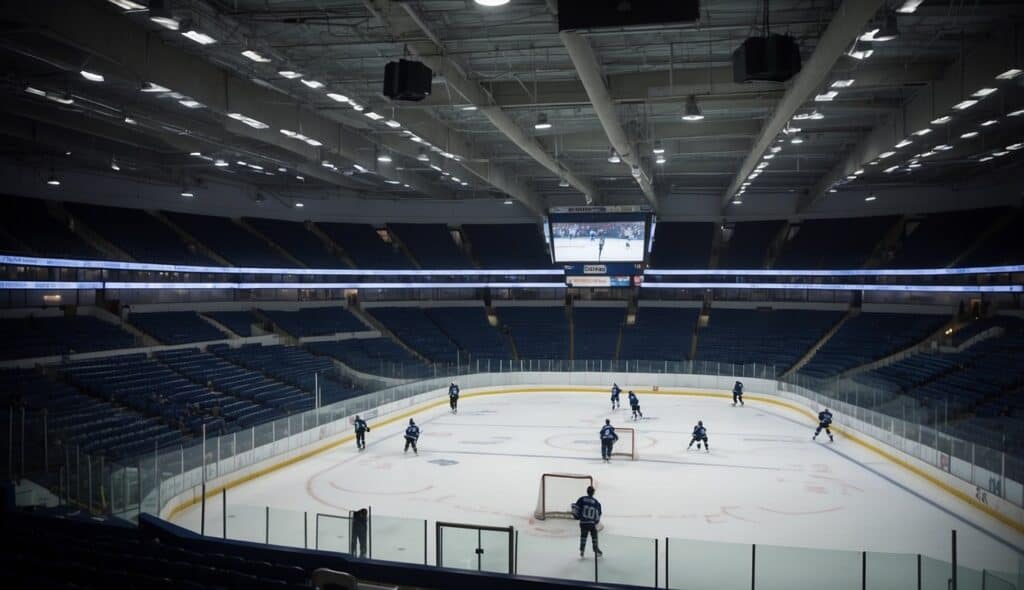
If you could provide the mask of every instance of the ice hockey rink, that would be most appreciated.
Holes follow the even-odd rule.
[[[619,238],[606,238],[603,248],[600,247],[600,242],[599,238],[575,237],[554,239],[555,260],[562,261],[615,262],[634,262],[642,260],[644,256],[644,241],[640,239],[630,240]]]
[[[860,587],[861,551],[912,554],[949,562],[951,529],[957,530],[960,566],[1006,573],[1006,580],[1018,579],[1024,542],[1020,533],[895,463],[839,435],[831,445],[824,433],[812,442],[814,421],[792,408],[750,398],[745,407],[733,407],[728,396],[649,394],[640,397],[645,418],[633,423],[624,392],[622,409],[611,411],[608,394],[551,391],[463,397],[457,415],[441,404],[413,416],[422,429],[418,455],[402,453],[405,418],[372,429],[363,453],[351,441],[227,490],[229,538],[263,541],[267,532],[266,507],[270,507],[271,542],[313,546],[347,545],[347,529],[337,521],[315,513],[347,516],[349,510],[372,506],[374,557],[405,561],[434,563],[434,521],[513,527],[518,533],[518,573],[593,580],[593,560],[588,543],[586,560],[578,555],[578,527],[573,520],[534,519],[541,474],[554,472],[592,475],[604,513],[601,530],[603,581],[639,582],[635,569],[647,569],[653,540],[669,538],[673,588],[750,588],[750,543],[757,543],[757,567],[807,571],[808,580],[828,580],[827,587]],[[638,461],[616,456],[606,465],[600,458],[598,431],[604,420],[637,430]],[[708,430],[711,452],[686,449],[695,421],[702,420]],[[220,498],[206,505],[207,534],[221,535],[222,510]],[[196,505],[178,514],[173,521],[197,531],[201,511]],[[446,564],[475,567],[476,557],[468,550],[462,558],[446,545]],[[842,580],[844,567],[856,568],[846,585]],[[901,564],[912,563],[899,557],[880,556]],[[857,554],[838,554],[822,550],[846,550]],[[585,491],[571,489],[572,500]],[[430,523],[424,540],[423,519]]]

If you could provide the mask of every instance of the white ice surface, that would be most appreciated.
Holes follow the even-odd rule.
[[[626,240],[619,238],[606,238],[604,248],[599,250],[599,238],[592,240],[588,237],[578,237],[576,238],[556,238],[553,242],[555,249],[555,257],[558,262],[638,262],[643,260],[644,254],[644,240]],[[629,248],[625,245],[629,242]]]
[[[949,561],[951,529],[958,531],[959,564],[973,568],[1017,573],[1024,540],[1020,534],[910,472],[839,436],[832,445],[823,434],[812,443],[814,423],[792,410],[751,400],[745,407],[733,407],[727,398],[655,395],[641,396],[645,420],[633,423],[626,408],[611,412],[606,394],[555,392],[463,397],[458,415],[449,414],[446,404],[415,416],[422,429],[419,456],[402,453],[403,422],[372,429],[364,453],[350,442],[227,491],[230,536],[264,540],[266,505],[271,507],[271,542],[302,546],[302,512],[309,512],[308,545],[314,546],[315,513],[343,515],[357,507],[372,506],[374,556],[423,563],[423,518],[428,521],[428,561],[434,562],[434,521],[513,527],[519,532],[519,572],[593,580],[593,561],[578,559],[578,529],[573,521],[533,519],[540,475],[548,471],[592,474],[604,512],[601,542],[606,553],[601,579],[651,583],[653,538],[670,541],[670,564],[700,588],[693,569],[716,563],[725,568],[713,578],[721,589],[731,587],[721,575],[734,575],[736,587],[749,587],[750,543],[758,544],[758,576],[785,575],[833,558],[836,571],[848,567],[859,576],[860,554],[817,554],[768,546],[914,554]],[[605,418],[638,429],[639,462],[617,458],[607,465],[600,460],[598,431]],[[320,545],[342,548],[348,543],[344,525],[321,519]],[[686,451],[690,431],[699,418],[707,426],[711,452]],[[221,501],[206,505],[207,530],[220,534]],[[176,517],[178,523],[198,530],[199,509],[195,506]],[[459,556],[446,544],[445,562],[473,567],[475,557]],[[879,558],[877,564],[889,559],[893,570],[910,568],[911,558]],[[495,536],[487,560],[507,551]],[[610,552],[631,557],[620,562],[607,559]],[[420,519],[387,521],[384,516]],[[869,577],[878,573],[871,559]]]

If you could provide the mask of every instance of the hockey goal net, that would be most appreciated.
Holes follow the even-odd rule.
[[[535,517],[539,520],[544,520],[550,518],[573,518],[571,509],[571,505],[582,496],[586,494],[587,487],[595,484],[592,476],[583,474],[555,473],[545,473],[541,475]]]
[[[638,460],[637,443],[637,438],[635,429],[630,427],[616,427],[615,431],[618,436],[618,441],[613,445],[612,456],[621,456],[628,457],[632,460]]]

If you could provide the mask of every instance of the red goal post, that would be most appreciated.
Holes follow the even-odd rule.
[[[612,456],[619,456],[628,457],[632,460],[638,460],[637,441],[637,434],[635,429],[631,427],[615,427],[615,431],[619,438],[613,447]]]
[[[545,473],[541,475],[536,509],[534,514],[536,519],[543,520],[550,518],[572,518],[571,505],[580,497],[586,494],[586,488],[595,484],[592,476],[584,474],[558,473]]]

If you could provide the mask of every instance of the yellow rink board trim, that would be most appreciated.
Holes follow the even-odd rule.
[[[970,495],[950,485],[920,468],[884,450],[844,428],[833,426],[831,429],[866,449],[871,451],[933,484],[946,492],[1019,532],[1024,533],[1024,523],[1016,521]],[[337,440],[314,448],[240,477],[206,491],[205,498],[210,500],[225,491],[242,485],[250,481],[304,460],[354,440],[355,436],[353,432]],[[523,387],[504,387],[462,394],[459,399],[520,393],[582,393],[586,394],[601,393],[608,394],[608,389],[591,386],[527,386]],[[660,389],[656,391],[652,390],[634,389],[634,392],[646,395],[675,395],[729,399],[731,394],[719,391],[696,389]],[[744,394],[744,399],[773,404],[799,413],[816,421],[818,416],[808,409],[788,400],[761,396],[754,394]],[[377,421],[376,427],[387,425],[447,403],[447,395],[437,400],[422,403],[414,408]],[[171,521],[182,512],[201,502],[202,496],[193,498],[174,507],[167,517]]]

